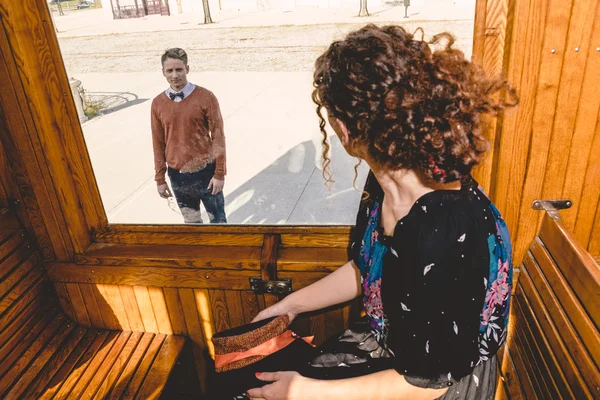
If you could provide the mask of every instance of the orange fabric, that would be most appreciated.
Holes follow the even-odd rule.
[[[233,362],[238,361],[253,356],[268,356],[284,348],[293,342],[298,337],[291,330],[286,330],[284,333],[265,342],[247,351],[230,353],[222,355],[216,354],[215,357],[215,367],[220,368]],[[302,338],[300,338],[313,346],[312,342],[314,336]]]

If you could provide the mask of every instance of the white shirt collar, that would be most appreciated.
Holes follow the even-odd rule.
[[[192,83],[188,81],[188,82],[185,87],[180,91],[183,92],[184,98],[188,96],[192,93],[196,86]],[[170,93],[179,93],[175,91],[169,86],[165,91],[165,95],[170,98]],[[176,97],[174,101],[178,102],[182,100],[180,97]]]

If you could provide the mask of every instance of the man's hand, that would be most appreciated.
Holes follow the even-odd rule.
[[[220,180],[213,177],[209,183],[208,188],[209,189],[213,188],[212,189],[212,195],[215,195],[222,191],[224,186],[224,180]]]
[[[173,196],[169,187],[168,184],[165,183],[157,186],[157,190],[160,197],[167,199],[168,198],[173,197]]]
[[[310,393],[311,389],[309,384],[311,380],[302,376],[297,372],[288,372],[273,372],[257,373],[256,376],[260,381],[267,381],[272,383],[262,387],[248,390],[247,395],[253,400],[306,400],[318,398],[318,393]]]

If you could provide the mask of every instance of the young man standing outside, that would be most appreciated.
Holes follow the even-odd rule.
[[[167,50],[161,57],[162,71],[170,86],[153,99],[151,110],[151,123],[155,168],[155,179],[159,195],[165,199],[173,196],[165,179],[165,174],[168,173],[173,191],[185,223],[202,223],[200,207],[201,201],[204,205],[211,223],[226,223],[223,189],[226,172],[226,149],[222,118],[218,101],[212,92],[188,81],[189,66],[186,52],[178,47]]]

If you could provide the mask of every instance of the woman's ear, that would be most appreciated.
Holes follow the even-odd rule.
[[[336,117],[336,122],[340,128],[341,134],[340,138],[344,146],[347,146],[350,142],[348,130],[344,122],[343,122],[337,118]]]

